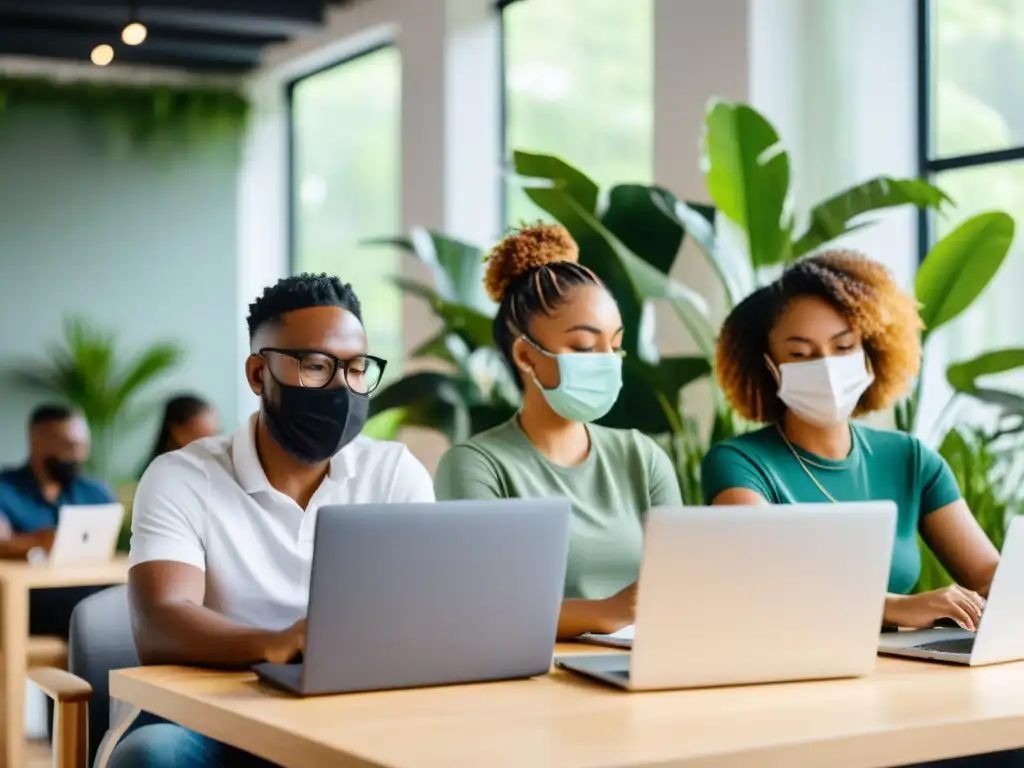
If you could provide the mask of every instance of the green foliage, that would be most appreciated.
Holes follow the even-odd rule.
[[[87,121],[101,121],[136,145],[163,140],[188,143],[207,140],[215,136],[237,137],[243,130],[249,114],[249,102],[239,91],[222,87],[194,85],[132,85],[112,82],[64,81],[35,76],[0,75],[0,116],[11,109],[57,107],[71,110]]]
[[[920,314],[925,327],[922,344],[926,343],[931,334],[966,311],[986,289],[1008,255],[1016,228],[1013,219],[1005,212],[989,212],[970,217],[932,247],[918,271],[915,281],[915,295],[921,307]],[[923,381],[919,378],[912,394],[895,407],[896,428],[912,434],[916,428]],[[950,380],[956,390],[959,381],[974,368],[957,369]],[[986,392],[964,392],[983,399]],[[986,372],[979,369],[978,376]]]
[[[1008,214],[1001,212],[978,214],[968,219],[932,247],[918,271],[915,281],[915,294],[921,305],[921,318],[925,325],[925,337],[962,314],[982,293],[1001,266],[1009,251],[1014,233],[1014,221]]]
[[[714,316],[709,300],[670,274],[687,237],[698,246],[719,279],[729,309],[762,283],[762,268],[780,265],[860,226],[863,214],[904,204],[938,208],[947,198],[927,182],[876,177],[830,198],[814,209],[808,228],[794,241],[795,219],[789,211],[790,161],[774,128],[751,107],[718,100],[710,105],[705,126],[704,155],[708,186],[715,205],[683,201],[657,185],[620,184],[603,191],[593,179],[557,156],[515,151],[513,168],[527,198],[549,217],[564,225],[580,246],[580,260],[603,280],[619,304],[625,327],[623,345],[627,353],[622,395],[602,424],[638,429],[657,438],[674,459],[686,503],[701,503],[699,465],[709,444],[730,438],[746,428],[713,388],[715,412],[708,438],[683,405],[685,387],[710,375],[721,318]],[[431,267],[434,287],[402,278],[396,282],[405,292],[426,301],[443,326],[441,332],[424,343],[417,352],[442,363],[448,369],[417,372],[386,388],[372,401],[374,414],[401,408],[403,423],[437,428],[453,439],[463,439],[486,425],[511,416],[520,401],[511,374],[490,344],[494,307],[481,298],[480,285],[483,251],[427,230],[414,230],[409,236],[376,241],[403,248]],[[694,343],[697,355],[662,357],[656,343],[657,330],[645,308],[655,300],[669,306]],[[740,245],[730,235],[739,230]]]
[[[784,263],[792,259],[791,235],[793,227],[792,216],[786,212],[790,180],[790,161],[773,126],[755,110],[746,105],[716,100],[707,114],[704,141],[704,158],[708,191],[719,211],[742,229],[746,236],[750,262],[756,268]]]
[[[109,480],[113,479],[111,462],[114,439],[137,426],[148,410],[138,405],[139,395],[151,384],[179,365],[183,358],[183,351],[172,343],[156,343],[125,360],[118,348],[115,335],[95,328],[82,318],[70,317],[65,320],[63,344],[53,345],[48,363],[30,365],[14,372],[15,381],[28,390],[53,395],[82,411],[92,430],[93,446],[89,469],[100,477]]]
[[[998,549],[1002,548],[1010,518],[1021,511],[1022,495],[1019,474],[1014,468],[1015,458],[1022,445],[1018,433],[1007,440],[1008,431],[1001,429],[991,431],[962,427],[949,430],[938,450],[952,470],[965,501],[986,534]],[[952,579],[922,540],[921,544],[922,568],[916,591],[921,592],[936,589],[952,583]]]

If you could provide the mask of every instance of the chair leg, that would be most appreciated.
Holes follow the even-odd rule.
[[[66,701],[57,703],[55,710],[55,720],[53,732],[53,768],[86,768],[87,754],[87,723],[88,701]]]

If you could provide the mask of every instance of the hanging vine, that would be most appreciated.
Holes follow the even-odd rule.
[[[0,118],[15,108],[56,108],[70,110],[86,121],[99,122],[116,131],[135,145],[154,143],[195,143],[217,138],[241,136],[247,121],[250,105],[244,94],[230,88],[204,85],[143,85],[88,81],[63,81],[37,76],[17,76],[0,74]]]

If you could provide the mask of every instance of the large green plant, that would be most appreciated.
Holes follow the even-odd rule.
[[[710,373],[720,321],[708,299],[670,275],[687,235],[700,248],[719,279],[727,311],[763,281],[764,269],[784,264],[864,225],[863,214],[900,205],[937,208],[947,199],[938,189],[922,181],[877,177],[838,194],[814,207],[805,227],[798,228],[790,211],[789,159],[773,126],[751,107],[717,100],[708,107],[702,158],[713,205],[683,202],[662,186],[623,183],[602,191],[585,173],[557,157],[527,152],[514,153],[514,171],[525,180],[527,196],[552,218],[565,226],[580,246],[580,260],[603,279],[619,303],[626,329],[623,345],[627,352],[623,394],[604,423],[642,430],[661,439],[675,459],[686,501],[700,502],[699,464],[708,444],[734,435],[742,426],[716,393],[711,438],[705,439],[681,403],[684,387]],[[493,308],[480,298],[482,250],[420,229],[409,237],[386,240],[413,253],[432,268],[435,287],[399,280],[402,288],[428,302],[442,324],[442,330],[417,353],[444,360],[454,373],[421,372],[389,386],[373,403],[376,414],[395,407],[404,409],[409,423],[437,428],[459,438],[514,410],[513,398],[495,397],[495,388],[481,388],[468,363],[472,355],[486,355],[499,368],[490,339]],[[690,356],[664,356],[658,351],[655,326],[645,308],[653,301],[664,302],[687,331],[697,352]],[[507,369],[498,379],[511,381]]]
[[[983,530],[998,549],[1002,548],[1010,517],[1020,513],[1024,497],[1022,493],[1020,452],[1023,445],[1019,420],[1003,418],[994,429],[985,430],[976,428],[960,427],[951,429],[942,441],[939,451],[952,470],[965,500]],[[921,541],[922,570],[915,591],[928,591],[951,584],[953,580],[927,546]]]
[[[93,439],[90,470],[98,476],[109,481],[116,480],[112,459],[114,441],[136,426],[150,411],[139,405],[139,398],[147,387],[178,365],[184,357],[179,346],[169,343],[153,344],[127,359],[118,347],[115,334],[97,329],[82,318],[70,317],[65,320],[63,342],[52,347],[48,362],[23,367],[14,374],[19,383],[32,391],[51,394],[80,409],[89,423]]]
[[[249,115],[250,106],[246,96],[237,89],[214,85],[132,84],[78,80],[65,81],[47,77],[11,75],[0,75],[0,117],[5,111],[21,108],[59,108],[76,114],[86,121],[99,121],[136,146],[166,140],[176,143],[194,143],[225,136],[236,139],[243,131]]]

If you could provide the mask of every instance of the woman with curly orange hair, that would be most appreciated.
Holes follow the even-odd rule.
[[[568,497],[573,505],[565,591],[558,632],[560,639],[585,633],[612,633],[633,623],[635,587],[641,557],[643,516],[652,506],[682,504],[678,480],[668,456],[651,439],[634,430],[616,430],[592,424],[610,411],[622,388],[622,318],[614,298],[592,271],[578,263],[578,247],[564,227],[538,224],[504,239],[491,253],[485,281],[489,294],[500,305],[494,323],[494,339],[523,392],[523,408],[512,420],[452,448],[441,460],[434,480],[438,499],[468,499]]]
[[[920,322],[915,301],[900,290],[884,266],[850,251],[830,251],[794,263],[777,281],[743,300],[727,318],[718,343],[716,366],[719,383],[730,403],[743,418],[770,426],[715,446],[701,465],[705,501],[718,505],[742,505],[893,500],[898,505],[898,524],[884,617],[885,624],[906,627],[925,627],[947,618],[972,631],[976,628],[999,557],[965,503],[951,471],[942,457],[908,434],[874,429],[849,421],[853,417],[889,408],[908,388],[921,366]],[[909,596],[920,575],[918,531],[959,585]]]

